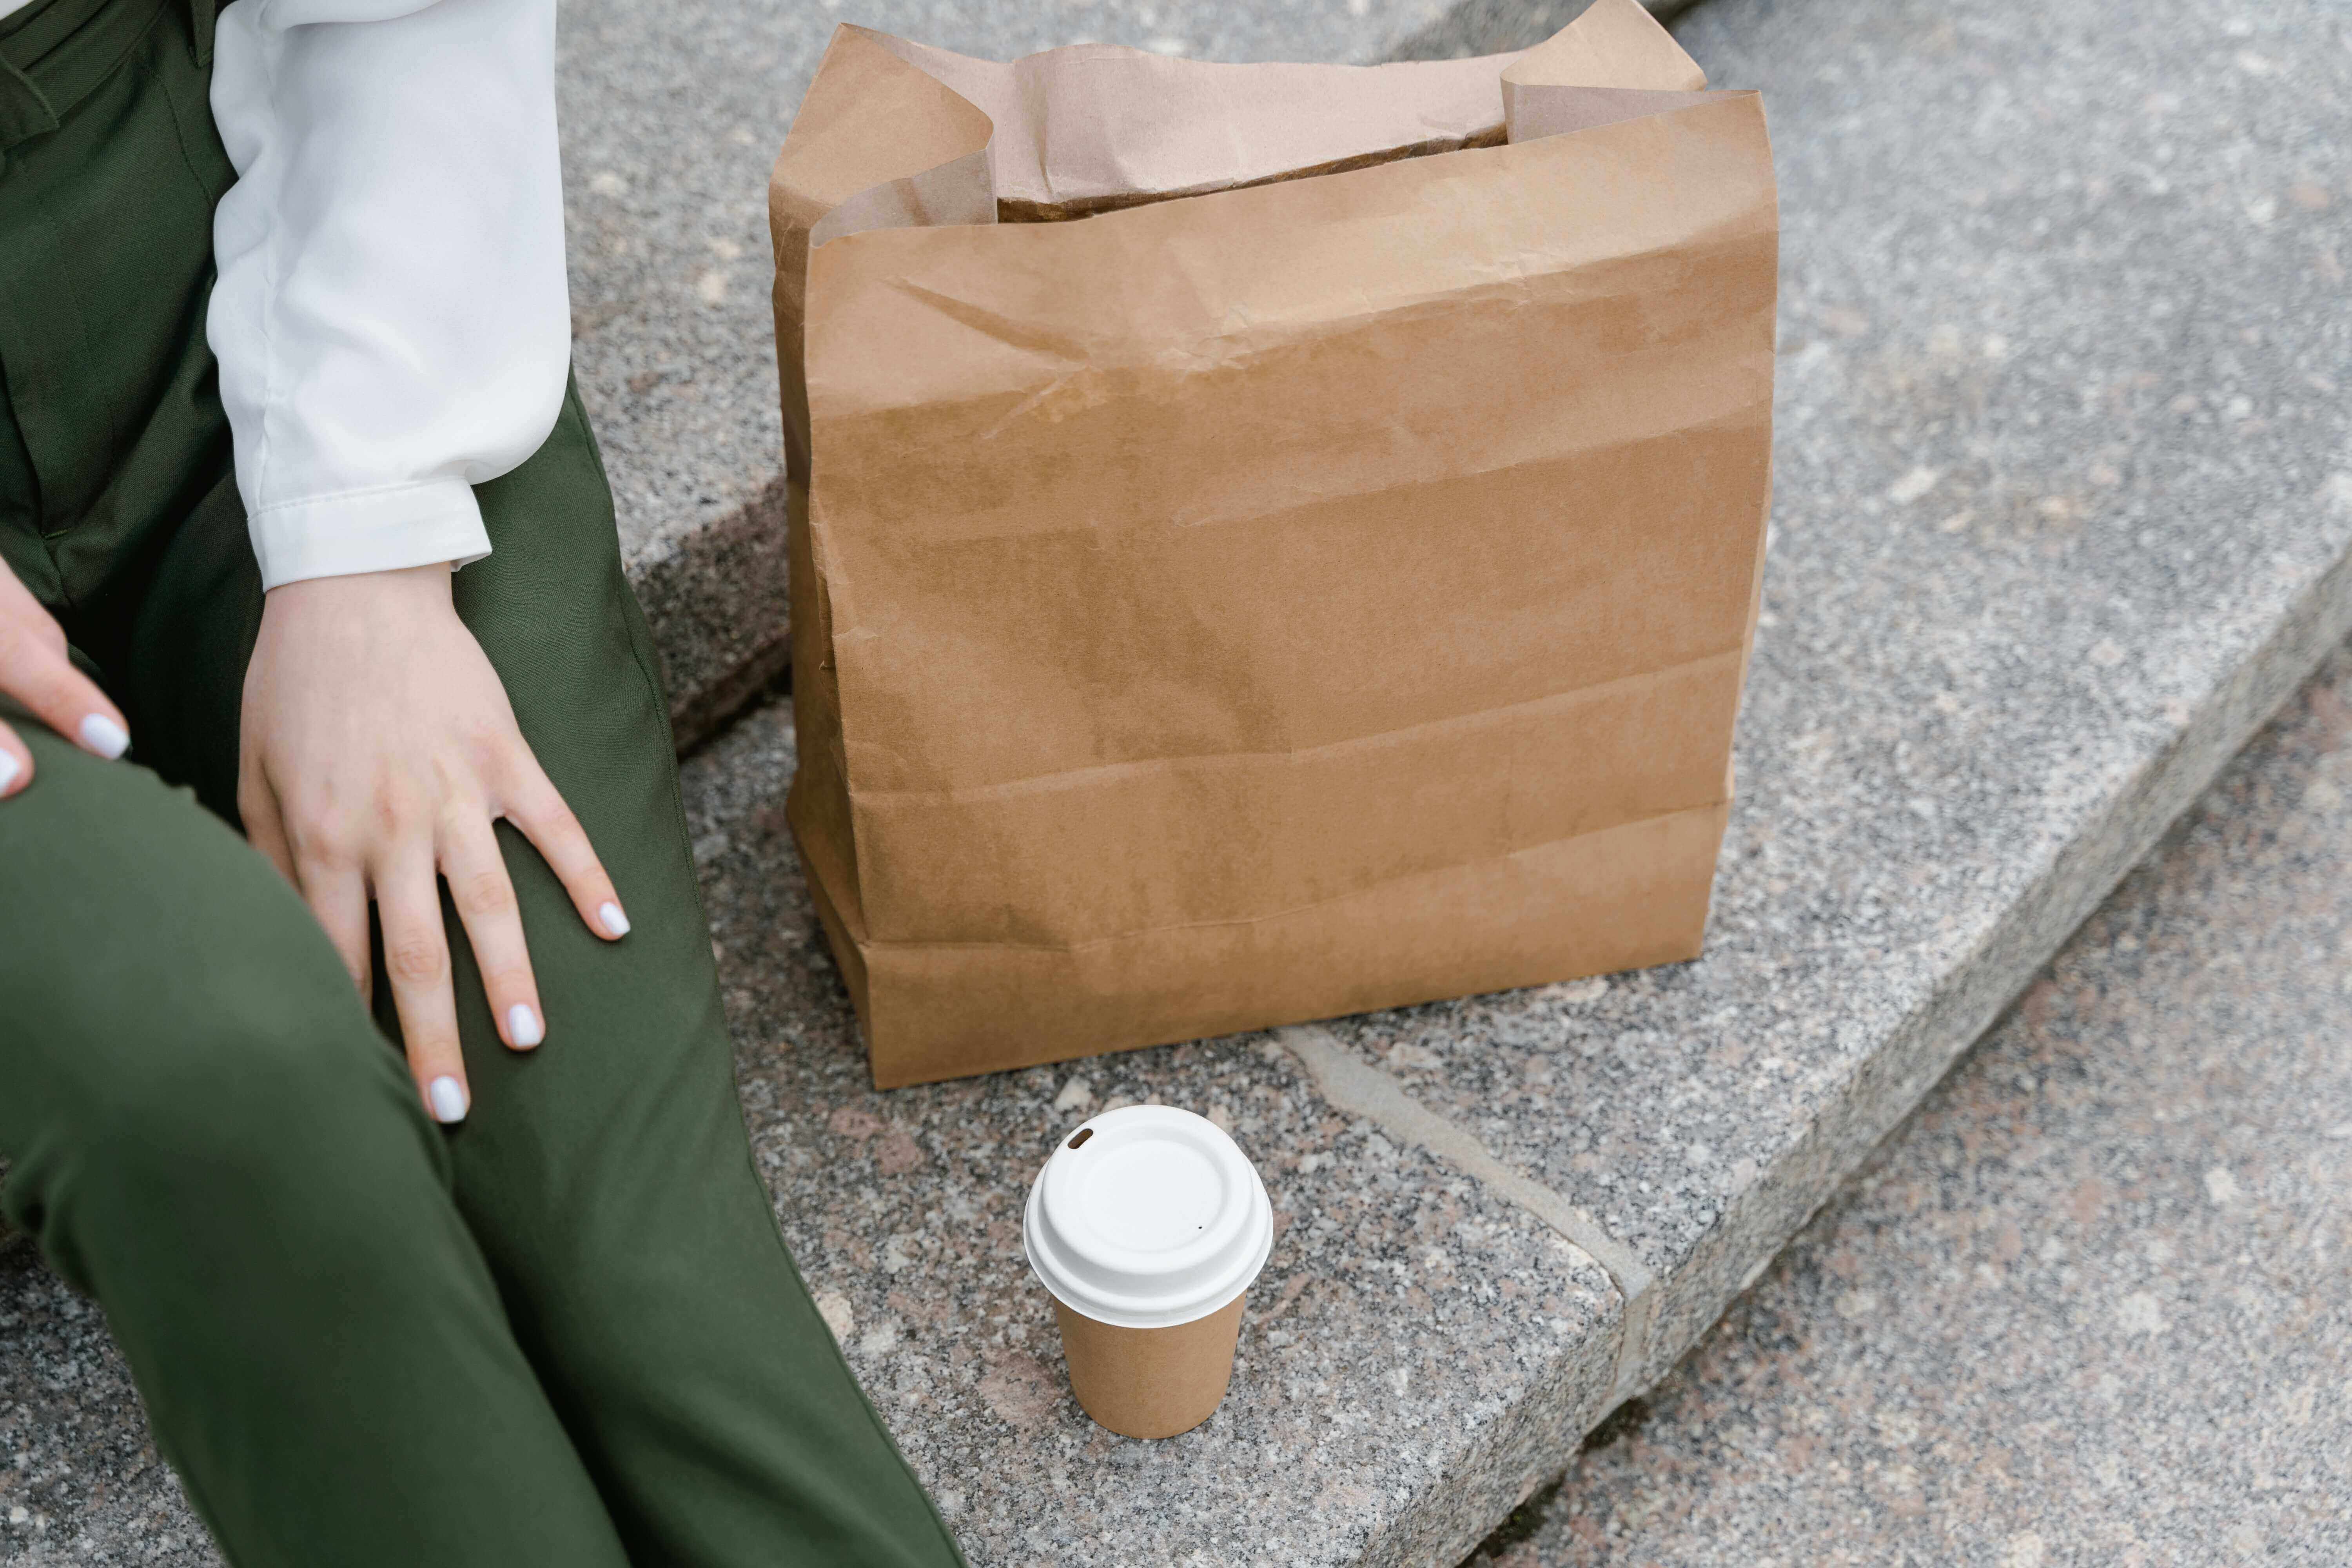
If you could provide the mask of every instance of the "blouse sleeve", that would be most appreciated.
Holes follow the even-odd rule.
[[[236,471],[265,588],[301,579],[480,559],[491,550],[471,488],[517,467],[546,439],[565,394],[570,342],[553,81],[553,0],[238,0],[219,14],[211,100],[237,181],[215,209],[217,277],[206,322],[233,438]]]

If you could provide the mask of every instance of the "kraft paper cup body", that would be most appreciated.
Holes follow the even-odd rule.
[[[1062,1140],[1034,1183],[1024,1215],[1024,1249],[1034,1271],[1054,1299],[1074,1392],[1092,1419],[1112,1431],[1136,1437],[1170,1437],[1196,1426],[1217,1408],[1230,1380],[1244,1296],[1270,1253],[1273,1230],[1270,1201],[1254,1166],[1223,1131],[1200,1116],[1170,1106],[1129,1106],[1092,1118]]]

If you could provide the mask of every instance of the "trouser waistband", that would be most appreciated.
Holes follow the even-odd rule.
[[[209,66],[217,0],[45,0],[16,18],[0,37],[0,153],[25,140],[57,130],[61,119],[109,75],[167,5],[187,5],[192,16],[194,48],[198,66]]]

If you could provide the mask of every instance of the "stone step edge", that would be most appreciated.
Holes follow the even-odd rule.
[[[784,479],[779,474],[769,479],[752,499],[730,512],[627,554],[624,566],[656,647],[668,695],[674,742],[681,755],[698,748],[781,685],[786,677],[790,657]]]
[[[1493,1466],[1488,1475],[1440,1475],[1367,1543],[1363,1563],[1453,1568],[1537,1489],[1566,1469],[1580,1441],[1626,1400],[1648,1390],[1671,1370],[1977,1040],[2336,646],[2352,635],[2352,550],[2314,577],[2242,660],[2025,888],[1974,948],[1864,1057],[1810,1122],[1756,1178],[1727,1198],[1723,1215],[1681,1269],[1660,1277],[1582,1207],[1492,1153],[1471,1131],[1414,1099],[1402,1082],[1315,1025],[1280,1029],[1274,1034],[1334,1109],[1370,1122],[1396,1142],[1421,1148],[1553,1227],[1610,1273],[1625,1301],[1617,1333],[1562,1350],[1556,1375],[1542,1378],[1465,1458],[1533,1453],[1538,1461]],[[1608,1398],[1595,1409],[1547,1404],[1595,1383],[1571,1363],[1605,1356]]]

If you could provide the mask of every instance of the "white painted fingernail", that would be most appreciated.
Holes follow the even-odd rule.
[[[79,729],[79,740],[84,748],[108,760],[118,759],[128,750],[131,738],[122,727],[103,714],[92,713],[83,719]]]
[[[616,938],[627,934],[631,928],[628,920],[617,903],[606,901],[599,909],[599,918],[607,932]]]
[[[14,755],[0,750],[0,794],[4,794],[12,787],[22,771],[22,765]]]
[[[437,1121],[446,1124],[461,1121],[467,1114],[468,1101],[464,1089],[454,1076],[443,1076],[431,1080],[427,1092],[432,1112]]]
[[[508,1017],[509,1038],[514,1046],[520,1047],[535,1047],[544,1039],[544,1029],[539,1016],[530,1005],[518,1003],[509,1007]]]

